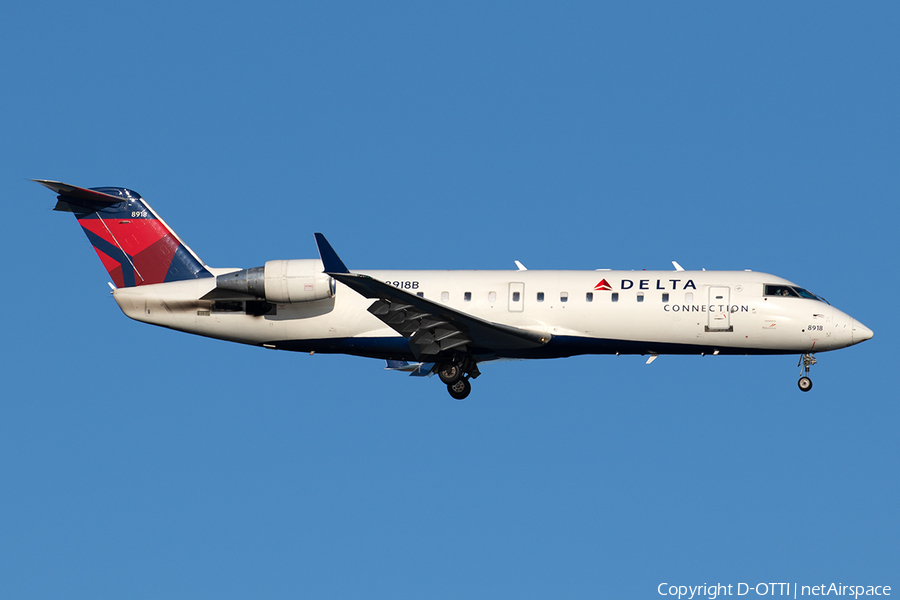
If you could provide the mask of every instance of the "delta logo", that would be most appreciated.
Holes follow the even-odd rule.
[[[697,289],[696,285],[693,280],[671,279],[666,280],[662,279],[656,279],[654,284],[654,280],[646,279],[637,280],[637,285],[634,280],[628,279],[621,279],[619,289],[622,290],[628,290],[635,288],[641,290],[682,290]],[[610,283],[604,278],[599,281],[593,289],[597,291],[612,291],[613,289]]]

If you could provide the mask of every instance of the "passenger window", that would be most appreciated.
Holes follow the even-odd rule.
[[[538,302],[543,302],[544,300],[544,292],[537,292],[537,294],[536,298]]]
[[[689,304],[693,302],[693,293],[688,291],[685,295],[685,302]]]
[[[465,292],[464,295],[464,301],[468,302],[471,301],[471,296],[472,296],[471,292]]]
[[[495,302],[496,300],[497,295],[496,292],[492,291],[490,292],[489,293],[489,301],[491,302]]]
[[[422,292],[417,292],[416,296],[417,295],[420,298],[424,298],[424,293]]]
[[[444,302],[450,301],[449,300],[449,293],[450,292],[445,291],[441,292],[441,301]]]
[[[663,293],[662,296],[662,302],[664,303],[668,303],[669,301],[669,294],[667,293]]]
[[[637,297],[637,302],[639,302],[639,303],[644,301],[644,295],[642,292],[638,292]]]
[[[611,301],[614,302],[618,302],[619,296],[620,295],[616,292],[615,292],[611,294]]]
[[[586,302],[592,302],[593,300],[593,293],[591,292],[587,292],[586,295]]]
[[[561,292],[560,295],[560,301],[564,303],[567,302],[568,298],[568,293],[566,292]]]

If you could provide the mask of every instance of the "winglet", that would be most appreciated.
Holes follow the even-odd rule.
[[[319,253],[324,266],[324,273],[349,273],[349,271],[322,233],[314,233]]]

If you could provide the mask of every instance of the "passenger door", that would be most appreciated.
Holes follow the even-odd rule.
[[[734,331],[730,321],[730,287],[722,287],[709,287],[707,312],[708,310],[708,324],[705,331],[712,332],[719,332]]]

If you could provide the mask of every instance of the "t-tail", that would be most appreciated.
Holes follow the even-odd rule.
[[[58,193],[58,200],[54,211],[73,212],[116,286],[127,287],[209,277],[213,276],[200,259],[157,214],[141,196],[132,190],[114,187],[83,188],[49,180],[33,180]]]

